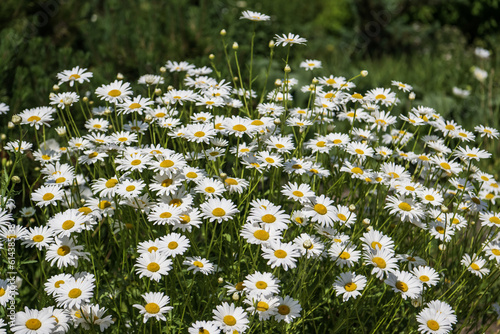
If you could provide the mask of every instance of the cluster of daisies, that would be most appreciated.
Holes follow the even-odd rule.
[[[495,128],[479,125],[471,132],[429,107],[417,106],[399,116],[392,112],[399,102],[398,94],[412,94],[412,86],[393,80],[391,88],[377,88],[361,93],[351,79],[332,75],[315,77],[312,83],[301,87],[288,70],[259,104],[256,92],[212,76],[212,69],[183,62],[168,61],[158,75],[148,73],[137,80],[142,94],[134,92],[132,85],[120,79],[79,96],[77,88],[87,86],[93,74],[80,67],[58,73],[59,84],[69,91],[51,93],[50,106],[27,109],[12,118],[23,134],[30,125],[36,132],[36,142],[26,141],[26,136],[11,140],[3,146],[14,157],[28,157],[39,165],[39,182],[30,194],[31,205],[17,211],[14,199],[3,195],[0,216],[1,237],[18,241],[27,251],[43,256],[54,274],[45,281],[45,292],[55,306],[19,310],[10,329],[15,333],[66,333],[73,327],[106,329],[115,323],[115,306],[96,304],[98,275],[87,245],[103,233],[112,245],[125,248],[123,261],[133,261],[132,275],[149,284],[138,303],[131,306],[143,321],[167,322],[167,312],[182,313],[171,301],[171,288],[162,284],[174,270],[193,276],[193,284],[203,286],[209,276],[219,277],[219,291],[212,291],[212,310],[205,320],[191,319],[189,333],[244,333],[254,322],[292,324],[304,315],[302,303],[308,299],[302,288],[311,273],[305,274],[306,268],[331,268],[323,289],[334,293],[339,303],[363,297],[369,286],[390,288],[396,296],[421,308],[414,318],[421,333],[448,333],[457,320],[454,309],[444,301],[428,299],[447,288],[444,279],[457,280],[435,265],[436,258],[422,242],[436,241],[440,253],[466,234],[477,234],[477,241],[462,249],[462,269],[482,278],[499,269],[500,259],[500,214],[497,208],[500,186],[493,175],[480,171],[476,162],[492,157],[480,144],[500,136]],[[0,304],[4,307],[17,296],[17,288],[9,281],[0,279]],[[271,46],[305,44],[308,40],[293,34],[277,36]],[[307,108],[292,107],[294,93],[310,95]],[[235,251],[230,265],[221,260],[221,251],[228,242]],[[241,19],[268,21],[270,16],[246,10]],[[321,68],[321,61],[307,59],[299,67],[313,72]],[[181,89],[166,85],[171,75],[184,75]],[[395,232],[400,229],[413,236],[412,243]],[[50,138],[48,128],[55,128],[58,138]],[[9,112],[9,107],[1,104],[0,112]],[[232,233],[229,239],[215,233]],[[83,267],[94,274],[74,270]],[[131,318],[126,326],[138,326]],[[334,131],[337,125],[348,131]]]

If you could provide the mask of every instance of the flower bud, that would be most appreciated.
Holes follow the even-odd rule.
[[[17,115],[13,115],[11,119],[11,120],[14,125],[18,125],[20,124],[22,120],[21,116]]]
[[[447,213],[449,211],[448,207],[447,207],[443,205],[442,207],[441,205],[441,210],[443,213]]]
[[[233,50],[238,50],[239,46],[237,42],[234,42],[232,46]]]
[[[84,96],[82,99],[83,102],[87,103],[89,100],[87,96]]]
[[[162,94],[162,90],[160,88],[156,88],[158,89],[155,89],[154,93],[156,94],[154,95],[161,95]]]
[[[7,125],[8,129],[12,129],[16,126],[15,125],[14,123],[9,121]]]
[[[220,31],[220,35],[222,36],[225,36],[227,33],[225,29],[223,29]]]
[[[117,78],[119,80],[123,80],[124,78],[123,74],[121,73],[117,73],[116,79]]]
[[[274,84],[276,85],[274,86],[280,87],[282,85],[282,81],[280,79],[276,79]]]
[[[239,79],[236,75],[233,79],[235,82],[239,81]]]
[[[94,101],[89,101],[90,102],[88,102],[90,106],[91,104],[91,107],[94,103]]]
[[[363,70],[359,73],[364,77],[366,77],[368,75],[368,71],[367,70]]]
[[[170,91],[174,89],[175,88],[171,85],[170,84],[167,88],[168,91]]]
[[[356,210],[356,206],[354,204],[350,204],[349,206],[349,210],[352,212],[355,212]]]
[[[15,175],[13,177],[12,175],[11,181],[16,184],[17,184],[21,182],[21,178],[19,176]]]
[[[234,294],[233,292],[232,299],[234,301],[238,301],[240,298],[239,293],[235,292]]]
[[[415,100],[416,96],[414,92],[410,92],[409,97],[410,100]]]
[[[364,218],[362,221],[363,224],[368,226],[368,224],[369,226],[371,222],[369,218]]]
[[[56,94],[52,92],[49,94],[49,98],[53,98],[55,95]]]
[[[274,40],[271,40],[269,43],[269,48],[273,49],[275,47],[275,43]]]
[[[439,250],[443,251],[446,250],[446,245],[445,244],[441,244],[438,246]]]
[[[210,61],[211,60],[215,59],[215,55],[214,54],[210,54],[209,57]]]
[[[105,115],[109,115],[113,112],[108,108],[106,108],[104,112]]]
[[[57,91],[61,88],[56,84],[54,85],[53,85],[52,89],[55,91]]]
[[[319,82],[319,80],[315,78],[312,79],[312,84],[315,85],[317,85]]]
[[[284,72],[287,73],[291,72],[291,67],[287,64],[284,69]]]
[[[63,126],[59,126],[61,127],[56,127],[55,130],[59,136],[63,137],[65,136],[67,132],[65,127]]]
[[[150,115],[146,115],[144,119],[144,120],[146,123],[150,123],[153,119],[154,118]]]
[[[220,173],[219,177],[224,180],[225,179],[226,179],[228,175],[225,173]]]
[[[281,124],[281,122],[279,118],[277,118],[274,120],[274,124],[277,125]]]
[[[159,69],[161,73],[165,73],[167,71],[166,67],[162,67],[164,66],[160,67],[160,69]]]
[[[308,250],[312,248],[313,246],[312,242],[309,240],[305,240],[303,243],[303,247]]]
[[[221,284],[224,282],[224,279],[221,277],[218,278],[218,283]]]
[[[2,141],[7,139],[7,138],[6,134],[3,134],[3,132],[0,136],[0,138]]]

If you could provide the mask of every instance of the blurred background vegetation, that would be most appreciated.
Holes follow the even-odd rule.
[[[1,0],[0,5],[0,101],[9,104],[11,114],[20,112],[24,109],[48,104],[48,96],[56,79],[56,73],[76,66],[85,67],[94,73],[93,88],[113,80],[118,72],[123,73],[126,81],[135,82],[141,74],[154,73],[169,60],[188,60],[199,66],[209,65],[208,56],[211,52],[222,59],[223,54],[219,31],[224,27],[227,31],[227,42],[239,42],[242,60],[248,59],[252,22],[239,20],[242,11],[248,9],[271,15],[271,21],[257,24],[255,63],[265,65],[269,55],[268,42],[276,34],[292,32],[308,39],[307,47],[293,47],[292,64],[296,76],[309,81],[313,76],[299,69],[299,63],[306,58],[322,60],[324,69],[321,74],[330,73],[349,77],[366,68],[371,74],[364,80],[357,83],[360,91],[378,86],[389,86],[391,80],[399,80],[414,86],[418,103],[433,107],[445,116],[453,112],[453,118],[460,122],[498,126],[499,94],[493,93],[500,83],[494,72],[499,66],[500,35],[496,18],[500,18],[499,0],[316,0],[300,1],[278,0],[269,1],[191,0],[166,1],[162,0],[43,0],[37,1]],[[489,77],[483,85],[472,76],[471,66],[479,66],[488,71]],[[478,45],[493,52],[489,60],[481,60],[474,56],[473,50]],[[471,90],[473,94],[467,99],[456,98],[452,93],[453,86]],[[273,65],[277,77],[282,68],[280,58],[284,57],[284,52]],[[487,105],[482,111],[483,119],[477,117],[478,108]],[[488,96],[488,101],[481,101],[482,97]]]

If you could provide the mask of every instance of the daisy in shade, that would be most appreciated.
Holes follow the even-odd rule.
[[[445,242],[449,242],[452,238],[455,233],[455,229],[451,226],[447,225],[445,222],[436,220],[436,221],[431,222],[428,227],[428,231],[433,237],[437,239]]]
[[[223,198],[211,198],[199,206],[202,212],[202,216],[212,222],[216,221],[219,223],[232,219],[235,214],[239,212],[233,202],[227,199]]]
[[[214,265],[207,260],[198,256],[196,257],[187,257],[185,261],[183,261],[183,265],[188,265],[188,270],[193,271],[193,273],[201,272],[202,274],[207,275],[212,273],[216,270],[215,269]]]
[[[367,264],[373,265],[374,267],[371,273],[372,275],[376,275],[377,278],[381,279],[391,273],[395,272],[398,268],[397,259],[394,255],[394,253],[386,249],[380,249],[375,252],[365,252],[364,256],[367,260]]]
[[[344,242],[342,243],[333,243],[329,250],[329,254],[331,258],[335,263],[337,265],[343,268],[344,266],[351,267],[359,260],[361,252],[355,250],[357,247],[349,242]]]
[[[248,327],[249,322],[248,317],[246,313],[242,307],[235,307],[234,303],[229,304],[224,302],[220,305],[218,305],[214,311],[213,319],[217,324],[225,333],[244,332]]]
[[[267,320],[272,316],[277,313],[277,308],[280,300],[276,297],[258,297],[260,298],[245,299],[243,302],[249,306],[247,310],[250,314],[258,314],[258,315],[260,321]]]
[[[36,202],[36,205],[41,207],[51,205],[56,205],[57,201],[63,200],[63,195],[64,193],[60,186],[56,185],[50,185],[48,186],[42,186],[33,192],[31,196],[33,201]]]
[[[395,270],[393,273],[389,273],[388,277],[385,281],[385,283],[392,287],[393,291],[401,294],[402,298],[406,300],[408,298],[414,299],[420,296],[423,287],[422,282],[409,272]]]
[[[346,272],[339,275],[333,285],[334,289],[335,289],[338,296],[342,295],[344,303],[352,297],[354,299],[361,295],[361,291],[363,290],[366,285],[367,281],[365,277],[361,275],[357,275],[353,272]]]
[[[65,308],[79,308],[84,303],[88,303],[93,296],[93,291],[95,286],[92,280],[84,276],[80,278],[76,279],[71,279],[61,286],[55,298],[58,306]]]
[[[332,205],[333,201],[324,195],[320,196],[315,198],[312,204],[309,205],[304,208],[304,212],[309,216],[312,222],[316,222],[322,226],[332,226],[335,218],[335,207]]]
[[[287,323],[292,323],[295,318],[300,317],[300,313],[302,309],[298,301],[294,299],[289,296],[285,296],[284,298],[278,296],[278,302],[279,300],[277,312],[274,316],[276,321],[279,322],[283,321]]]
[[[56,325],[56,320],[52,317],[52,313],[49,309],[39,310],[31,310],[26,306],[24,311],[17,312],[15,315],[15,321],[11,325],[10,329],[15,333],[24,334],[45,334],[52,333]]]
[[[420,266],[425,265],[427,264],[425,260],[415,255],[411,254],[399,254],[401,255],[397,255],[398,259],[402,262],[407,262],[408,264],[408,270],[410,271],[416,266]]]
[[[99,326],[100,331],[102,332],[114,323],[112,319],[111,315],[104,316],[107,310],[103,306],[102,308],[97,304],[84,304],[79,309],[81,317],[74,320],[76,322],[76,326],[81,325],[85,330],[89,331],[92,329],[91,325],[95,325]]]
[[[116,80],[108,85],[104,85],[96,89],[95,94],[103,100],[107,101],[111,103],[120,103],[126,98],[132,94],[131,88],[129,83],[124,83],[120,80]]]
[[[301,235],[296,237],[293,241],[297,247],[300,252],[302,256],[306,256],[308,258],[318,258],[322,256],[324,248],[324,244],[320,240],[319,238],[310,235],[306,233],[302,233]]]
[[[190,241],[184,236],[180,234],[176,233],[171,233],[167,235],[162,237],[161,237],[158,244],[162,252],[168,256],[174,257],[178,255],[182,255],[188,249],[190,245]]]
[[[136,261],[136,272],[139,274],[139,278],[148,277],[152,280],[159,282],[162,276],[167,275],[171,268],[172,262],[169,258],[168,260],[166,255],[160,252],[143,253]]]
[[[278,294],[279,292],[279,286],[280,280],[275,278],[271,273],[264,272],[264,273],[259,272],[255,272],[255,273],[248,275],[243,282],[244,290],[249,297],[250,298],[262,296],[267,297]]]
[[[266,247],[262,249],[263,254],[262,255],[263,258],[268,260],[267,264],[274,268],[278,266],[283,267],[285,271],[295,268],[297,259],[301,255],[297,248],[295,244],[291,242],[287,243],[275,242],[270,244],[270,247]]]
[[[473,260],[468,254],[464,254],[464,255],[461,261],[461,264],[467,267],[468,270],[475,275],[480,277],[481,279],[483,275],[487,275],[491,272],[490,271],[489,269],[485,267],[486,261],[482,258],[478,256],[474,256]]]
[[[67,237],[61,238],[55,238],[55,243],[49,246],[46,255],[46,259],[52,265],[56,264],[59,269],[63,267],[71,266],[76,267],[78,266],[78,260],[81,258],[88,260],[89,253],[82,251],[84,246],[79,246],[74,243],[71,239]]]
[[[143,320],[145,324],[149,318],[154,318],[159,321],[161,320],[166,321],[165,313],[173,309],[171,306],[167,306],[169,302],[169,297],[165,295],[161,292],[149,292],[142,295],[146,303],[144,306],[140,304],[135,304],[132,306],[140,310],[140,313],[144,315]]]
[[[432,268],[428,266],[419,266],[414,268],[413,267],[412,273],[415,277],[419,279],[422,283],[428,286],[434,286],[438,284],[439,280],[439,274]]]
[[[309,204],[311,201],[311,199],[314,199],[315,195],[308,184],[305,183],[298,185],[294,182],[295,183],[289,183],[283,186],[282,194],[286,196],[290,199],[298,202],[302,204]]]
[[[71,88],[75,84],[73,83],[77,82],[81,84],[85,82],[85,81],[89,82],[90,80],[89,78],[93,77],[93,73],[91,72],[87,72],[87,68],[80,68],[79,66],[75,66],[77,67],[74,67],[70,70],[65,70],[57,74],[57,79],[59,79],[58,85],[61,85],[63,83],[68,82]]]
[[[220,330],[216,322],[212,321],[197,321],[192,324],[191,325],[188,329],[189,334],[219,334]]]

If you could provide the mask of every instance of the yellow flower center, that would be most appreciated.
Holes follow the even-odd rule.
[[[275,162],[275,160],[270,157],[266,157],[265,160],[266,162],[271,164]]]
[[[324,141],[318,141],[316,144],[317,147],[325,147],[326,142]]]
[[[278,307],[278,313],[281,315],[287,315],[289,314],[291,310],[290,310],[289,306],[283,304]]]
[[[491,217],[489,219],[490,222],[498,225],[499,223],[500,225],[500,218],[495,216]]]
[[[491,249],[492,254],[496,256],[500,256],[500,249]]]
[[[57,254],[60,256],[65,256],[70,253],[70,249],[69,246],[65,245],[64,245],[60,247],[59,247],[57,251]]]
[[[244,125],[240,124],[236,124],[238,125],[234,125],[233,128],[234,131],[243,132],[247,130],[247,129]]]
[[[163,219],[169,218],[173,216],[172,215],[170,212],[164,212],[160,214],[159,217]]]
[[[337,216],[340,220],[345,221],[347,220],[347,217],[341,213],[338,213]]]
[[[78,288],[73,288],[75,289],[71,289],[68,294],[68,297],[74,299],[80,297],[82,293],[82,292],[83,291]]]
[[[357,285],[353,282],[348,282],[350,283],[345,284],[344,289],[349,292],[353,291],[357,289]]]
[[[189,172],[186,174],[186,178],[187,177],[192,179],[197,178],[198,175],[194,172]]]
[[[434,320],[428,320],[427,323],[427,327],[432,330],[435,331],[439,330],[440,328],[439,323]]]
[[[444,169],[448,170],[452,168],[451,167],[448,163],[444,162],[443,162],[439,164],[441,165],[440,166]]]
[[[386,268],[386,262],[383,258],[379,257],[373,257],[372,260],[372,262],[376,264],[378,268],[379,268],[383,269]]]
[[[136,166],[140,164],[141,164],[142,161],[138,159],[134,159],[136,160],[131,161],[131,165]]]
[[[55,197],[54,194],[50,193],[47,193],[43,195],[42,199],[45,201],[49,201],[53,199]]]
[[[418,278],[423,282],[427,282],[431,279],[429,277],[425,275],[422,275]]]
[[[346,260],[350,258],[350,254],[347,252],[342,252],[339,256],[341,259]]]
[[[300,191],[296,190],[292,192],[293,195],[297,197],[302,197],[305,195]]]
[[[199,268],[203,268],[204,266],[202,262],[198,261],[194,261],[193,264],[195,266]]]
[[[382,94],[378,94],[375,98],[377,100],[381,100],[379,99],[385,100],[386,98],[386,96]]]
[[[25,324],[25,325],[29,330],[33,330],[34,331],[39,329],[42,325],[42,324],[39,319],[34,318],[30,318],[32,319],[27,320]]]
[[[148,252],[151,253],[154,251],[158,251],[158,247],[154,246],[152,246],[148,248]]]
[[[75,222],[71,220],[67,220],[65,221],[64,221],[62,225],[62,229],[67,230],[71,229],[75,224]]]
[[[174,241],[173,241],[169,242],[169,243],[167,247],[172,250],[178,248],[178,243]]]
[[[62,280],[60,280],[54,283],[55,288],[60,288],[60,284],[61,285],[66,283]]]
[[[203,131],[198,131],[194,133],[194,136],[200,138],[206,135],[205,134]]]
[[[232,178],[227,178],[225,181],[226,184],[231,185],[238,185],[238,181]]]
[[[168,168],[174,166],[174,162],[170,160],[164,160],[160,163],[160,167],[164,168]]]
[[[226,215],[226,213],[224,209],[220,208],[215,208],[212,212],[213,215],[217,217],[221,217],[225,215]]]
[[[428,195],[425,196],[425,199],[429,201],[434,201],[435,200],[434,196],[428,194]]]
[[[275,216],[271,214],[265,214],[265,215],[261,217],[262,221],[266,223],[274,223],[276,220]]]
[[[407,292],[408,290],[408,285],[406,283],[399,281],[396,284],[396,288],[403,292]]]
[[[355,152],[360,155],[363,155],[364,153],[364,151],[360,149],[356,149]]]
[[[158,272],[156,271],[160,270],[160,268],[159,264],[155,263],[156,262],[152,262],[147,265],[147,270],[151,272]]]
[[[382,247],[381,243],[377,242],[378,241],[374,241],[371,243],[371,247],[374,249],[378,248],[379,249],[383,248]]]
[[[398,207],[400,209],[407,212],[411,211],[412,209],[411,205],[405,202],[403,202],[399,204]]]
[[[58,183],[62,183],[66,181],[66,178],[64,177],[60,177],[56,179],[55,182],[55,183],[60,184]]]
[[[256,239],[260,240],[265,241],[269,239],[269,233],[267,231],[263,230],[258,230],[253,233],[253,234]]]
[[[480,269],[480,267],[475,263],[473,263],[469,266],[474,270],[479,271]]]
[[[133,185],[128,185],[130,186],[127,186],[125,190],[129,192],[130,192],[136,189],[137,188]]]
[[[206,187],[205,190],[205,192],[210,193],[214,193],[215,191],[215,189],[214,188],[209,186],[210,187]]]
[[[34,115],[30,117],[26,120],[29,122],[37,122],[41,120],[42,119],[38,116]]]
[[[439,234],[443,234],[445,233],[445,229],[441,226],[436,226],[435,229]]]
[[[81,76],[78,74],[74,74],[70,75],[68,79],[71,80],[76,80],[80,78]]]
[[[39,243],[37,242],[42,242],[44,239],[45,238],[41,235],[34,235],[32,239],[33,241]]]
[[[165,179],[161,182],[161,186],[163,187],[167,187],[173,184],[173,180],[168,178],[166,179]]]
[[[269,305],[266,302],[260,301],[257,304],[256,309],[257,311],[264,312],[268,310],[269,309]]]
[[[228,326],[234,326],[236,323],[236,318],[234,316],[230,315],[227,315],[223,317],[223,322]]]
[[[254,119],[251,123],[252,125],[259,126],[264,125],[264,122],[260,121],[262,120],[257,119],[255,121]]]
[[[319,203],[314,206],[314,209],[317,213],[321,215],[325,215],[327,213],[327,209],[323,204],[319,204]]]
[[[145,310],[150,314],[157,314],[160,310],[160,308],[158,304],[154,303],[149,303],[145,305]]]
[[[99,209],[101,209],[102,210],[107,208],[111,206],[111,203],[108,201],[106,200],[101,201],[98,205]]]
[[[274,254],[276,257],[281,259],[286,257],[287,255],[286,251],[279,249],[281,250],[276,250],[274,253]]]
[[[364,174],[363,170],[362,169],[358,167],[355,167],[351,169],[351,172],[354,174]]]
[[[0,288],[0,297],[4,296],[6,291],[5,290],[4,288]]]
[[[257,281],[256,284],[255,284],[258,289],[266,289],[268,285],[266,282],[262,281]]]
[[[129,109],[136,109],[141,108],[141,105],[138,103],[132,103],[131,105],[130,103]]]
[[[121,95],[122,94],[120,90],[116,89],[112,89],[114,90],[110,90],[108,93],[109,96],[113,97],[117,97]]]

